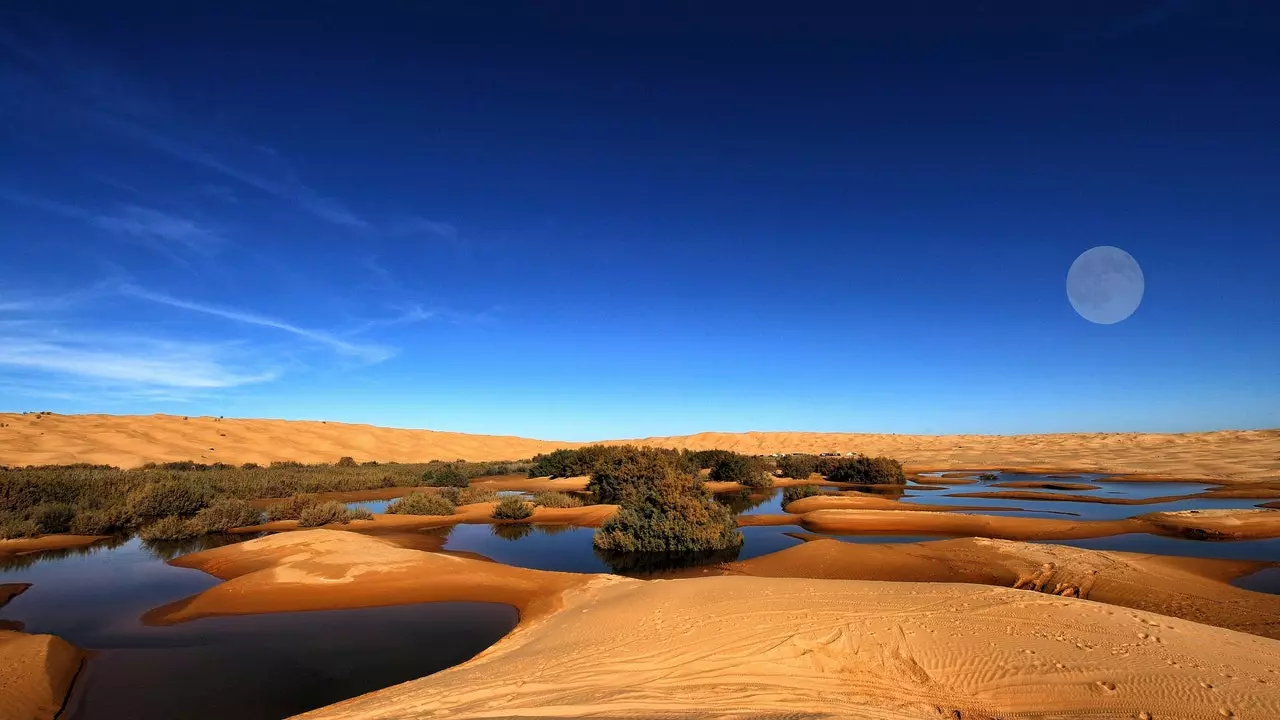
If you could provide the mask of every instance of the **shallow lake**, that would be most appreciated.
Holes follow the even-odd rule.
[[[0,583],[25,582],[33,586],[0,610],[0,619],[21,623],[25,632],[54,634],[94,652],[75,684],[65,717],[75,720],[114,718],[170,720],[174,718],[280,718],[434,672],[465,661],[508,633],[519,617],[512,607],[488,603],[440,603],[381,608],[204,619],[167,627],[142,626],[139,618],[149,609],[199,592],[220,582],[201,571],[172,567],[164,561],[177,549],[152,546],[135,539],[113,547],[101,545],[87,551],[29,556],[0,569]]]

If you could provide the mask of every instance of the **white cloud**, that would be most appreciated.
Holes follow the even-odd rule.
[[[278,375],[272,370],[254,371],[235,369],[219,358],[225,348],[201,343],[185,343],[138,338],[108,338],[79,335],[74,341],[53,337],[7,337],[0,339],[0,365],[15,369],[108,382],[131,388],[208,389],[233,387],[272,380]]]
[[[304,328],[288,322],[242,310],[220,307],[181,299],[131,286],[124,286],[121,291],[129,296],[176,308],[188,310],[243,323],[280,330],[328,347],[341,354],[360,358],[370,362],[379,362],[394,356],[394,349],[379,345],[352,342],[328,332]]]

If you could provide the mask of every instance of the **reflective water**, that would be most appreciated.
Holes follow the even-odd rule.
[[[280,718],[443,669],[468,659],[506,634],[517,622],[517,612],[508,606],[483,603],[448,603],[326,612],[292,613],[205,619],[168,627],[144,627],[139,618],[149,609],[198,593],[221,581],[200,571],[173,567],[163,561],[174,554],[237,538],[217,538],[184,546],[147,544],[136,539],[74,551],[27,556],[0,569],[0,583],[25,582],[33,586],[0,610],[0,619],[21,624],[25,632],[56,634],[81,647],[95,651],[75,685],[66,716],[74,720],[117,718],[168,720],[174,718]]]

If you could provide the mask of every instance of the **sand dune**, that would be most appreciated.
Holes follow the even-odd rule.
[[[85,656],[82,650],[52,635],[31,635],[9,629],[0,629],[0,718],[21,718],[35,720],[52,719],[57,715]],[[31,587],[28,583],[0,584],[0,608]]]
[[[131,467],[147,462],[190,460],[233,463],[282,461],[331,462],[344,455],[363,460],[418,462],[434,459],[514,460],[577,443],[312,421],[216,419],[207,417],[7,414],[0,415],[0,463],[14,465],[89,462]],[[936,436],[791,432],[707,433],[686,436],[645,438],[626,442],[696,449],[722,448],[751,453],[798,452],[860,452],[893,456],[916,469],[1035,469],[1133,473],[1193,479],[1201,478],[1240,482],[1280,478],[1280,430],[1172,434],[1117,433],[998,436],[964,435]]]
[[[1149,612],[1037,592],[969,584],[876,582],[860,580],[729,576],[647,582],[612,576],[548,573],[401,549],[378,540],[334,531],[316,530],[269,537],[186,556],[176,563],[234,578],[199,595],[148,614],[150,622],[178,622],[214,615],[445,599],[485,599],[511,602],[525,609],[518,630],[462,666],[308,713],[308,718],[653,717],[778,716],[888,718],[1108,717],[1275,717],[1280,715],[1280,642]],[[1101,559],[1064,561],[1062,573],[1102,568],[1088,592],[1133,595],[1138,575],[1149,568],[1138,555],[1119,558],[1128,567],[1113,570],[1118,555],[1071,551]],[[1151,582],[1161,586],[1192,580],[1207,586],[1242,569],[1211,563],[1207,567],[1159,566]],[[1055,553],[1056,548],[998,549],[1009,558],[995,574],[1028,571],[1034,585],[1037,553]],[[805,557],[783,564],[801,572],[821,563]],[[1198,597],[1199,586],[1170,590],[1183,599]],[[757,573],[767,575],[768,556],[755,560]]]

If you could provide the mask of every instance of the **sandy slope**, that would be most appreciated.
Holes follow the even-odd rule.
[[[273,536],[186,556],[178,563],[233,578],[198,596],[148,614],[150,622],[177,622],[213,615],[441,599],[486,599],[512,602],[524,608],[519,629],[465,665],[312,712],[309,718],[652,717],[783,716],[885,718],[1130,717],[1181,718],[1280,717],[1280,641],[1087,600],[980,585],[733,576],[647,582],[611,576],[548,573],[401,549],[371,538],[323,530]],[[1122,557],[1124,569],[1108,570],[1119,554],[1070,551],[1081,556],[1066,559],[1074,572],[1105,569],[1088,591],[1134,596],[1139,574],[1151,569],[1139,556]],[[1243,568],[1211,563],[1210,569],[1159,565],[1150,582],[1155,585],[1199,583],[1188,589],[1164,588],[1185,600]],[[1055,548],[1017,548],[1015,543],[998,550],[1007,558],[997,573],[1019,574]],[[822,565],[803,553],[782,563],[803,570]],[[756,573],[767,574],[768,557],[756,560]]]
[[[53,718],[60,709],[85,656],[83,651],[57,637],[49,635],[31,635],[8,629],[0,629],[0,718],[7,720],[43,720]],[[28,583],[0,584],[0,608],[30,587]]]
[[[103,463],[129,467],[151,461],[192,460],[235,463],[280,461],[331,462],[344,455],[366,460],[410,462],[463,458],[471,460],[519,459],[574,443],[309,421],[245,420],[154,415],[146,416],[0,414],[0,463],[12,465],[83,462]],[[783,432],[713,433],[635,440],[630,442],[697,449],[722,448],[752,453],[839,451],[890,455],[916,468],[1040,468],[1118,473],[1136,473],[1242,481],[1280,478],[1280,430],[1171,434],[1071,434],[1003,436],[952,435],[948,436]]]

